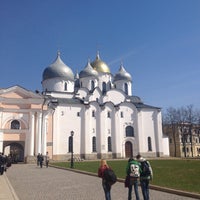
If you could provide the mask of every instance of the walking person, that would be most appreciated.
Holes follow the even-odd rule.
[[[100,166],[98,170],[98,176],[102,178],[102,184],[104,191],[105,195],[105,199],[107,200],[111,200],[111,193],[110,195],[111,188],[111,184],[108,184],[110,183],[106,181],[104,175],[105,170],[110,168],[111,169],[108,165],[105,159],[102,159],[100,163]]]
[[[142,191],[143,197],[144,200],[148,200],[150,199],[149,194],[149,181],[153,179],[153,173],[150,163],[139,154],[136,157],[138,161],[139,161],[141,165],[141,169],[142,171],[140,175],[140,183]]]
[[[45,159],[46,167],[47,168],[48,168],[49,162],[49,156],[47,151],[46,153]]]
[[[43,164],[44,158],[42,154],[40,154],[39,158],[40,168],[44,167],[43,166]]]
[[[41,165],[40,164],[40,153],[38,153],[37,158],[37,166]]]
[[[139,196],[138,187],[140,175],[141,171],[140,164],[139,162],[132,158],[131,157],[128,161],[128,163],[126,169],[127,178],[129,179],[128,184],[128,200],[131,200],[132,198],[132,188],[134,185],[134,189],[136,200],[140,200]]]

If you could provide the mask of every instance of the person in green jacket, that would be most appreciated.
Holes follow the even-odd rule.
[[[128,194],[128,200],[131,200],[132,198],[132,186],[134,186],[135,196],[136,196],[136,200],[137,200],[141,199],[139,198],[138,185],[141,171],[140,164],[140,163],[132,158],[131,157],[128,161],[128,164],[126,168],[126,173],[129,179]]]

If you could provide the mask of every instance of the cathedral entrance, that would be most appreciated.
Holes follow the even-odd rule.
[[[125,157],[128,158],[132,157],[133,156],[133,152],[132,143],[128,141],[125,143]]]
[[[11,158],[13,163],[22,162],[24,162],[24,149],[22,145],[17,143],[11,143],[5,147],[4,151],[6,154],[10,154]]]

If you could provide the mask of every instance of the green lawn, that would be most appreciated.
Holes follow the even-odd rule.
[[[151,184],[169,188],[182,190],[185,191],[197,193],[200,193],[200,160],[189,160],[181,159],[179,160],[150,160],[151,165],[153,169],[154,178]],[[84,161],[82,162],[74,162],[74,168],[77,169],[90,172],[97,173],[100,161]],[[115,172],[118,178],[125,178],[125,170],[127,162],[126,160],[111,160],[113,161],[108,161],[108,163]],[[65,162],[62,163],[54,163],[54,165],[70,168],[70,163]]]

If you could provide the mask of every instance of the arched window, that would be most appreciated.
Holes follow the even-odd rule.
[[[95,86],[93,79],[91,82],[91,90],[93,90]]]
[[[102,84],[102,93],[105,94],[106,92],[106,83],[104,81]]]
[[[147,141],[148,139],[148,151],[152,151],[152,146],[151,137],[148,137]]]
[[[126,82],[124,85],[124,91],[127,96],[128,94],[128,84]]]
[[[20,129],[20,122],[17,120],[13,120],[11,123],[11,129]]]
[[[112,152],[112,143],[110,135],[108,138],[108,152]]]
[[[96,137],[94,137],[96,136],[92,137],[92,151],[95,152],[96,152]]]
[[[134,128],[131,126],[127,126],[126,129],[126,137],[134,137]]]
[[[67,91],[67,83],[65,81],[64,90],[65,91]]]
[[[95,117],[95,111],[93,109],[92,113],[92,117]]]
[[[72,152],[72,144],[73,140],[72,136],[69,136],[68,143],[68,152]]]

